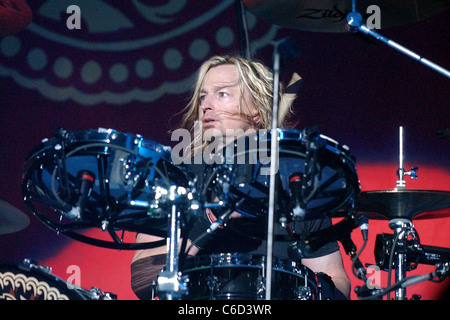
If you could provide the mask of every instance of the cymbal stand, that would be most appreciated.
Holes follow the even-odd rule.
[[[237,19],[238,19],[238,29],[239,39],[240,55],[246,59],[250,59],[250,50],[249,41],[248,28],[245,10],[243,1],[241,0],[236,0],[235,3]]]
[[[167,300],[179,300],[183,294],[187,293],[187,278],[181,276],[179,269],[179,253],[181,230],[181,209],[185,204],[181,203],[184,199],[184,192],[176,186],[171,185],[167,194],[167,199],[163,199],[170,204],[170,213],[168,217],[168,240],[167,247],[166,268],[158,274],[157,281],[157,289],[160,294],[162,299]]]
[[[396,252],[392,252],[392,260],[396,255],[395,268],[395,281],[396,283],[406,278],[407,260],[406,262],[407,254],[406,256],[407,239],[408,235],[415,234],[414,227],[411,220],[404,218],[397,218],[389,221],[389,226],[394,232],[394,243],[393,248]],[[405,172],[403,168],[403,127],[399,126],[399,168],[397,172],[399,179],[397,182],[396,189],[405,189],[406,186],[404,178],[405,174],[410,175],[413,180],[417,178],[416,172],[418,168],[412,168],[410,172]],[[406,300],[406,288],[400,287],[395,291],[395,300]],[[388,268],[391,269],[393,264],[391,263]]]
[[[396,258],[395,263],[389,263],[389,270],[395,265],[395,282],[398,283],[406,278],[407,264],[407,239],[409,235],[415,236],[417,234],[411,220],[406,218],[397,218],[389,220],[389,226],[394,232],[394,238],[393,251],[390,259]],[[419,169],[414,167],[406,173],[403,168],[403,161],[404,157],[403,150],[403,127],[399,126],[399,168],[397,172],[399,179],[397,182],[396,189],[405,189],[406,187],[404,176],[409,174],[412,179],[417,179],[416,171]],[[406,300],[406,287],[398,287],[395,292],[395,300]]]
[[[408,214],[408,207],[417,203],[420,208],[420,200],[403,203],[401,198],[392,201],[388,206],[391,206],[392,212],[389,212],[389,227],[394,231],[393,235],[378,235],[382,238],[377,237],[377,243],[375,247],[377,263],[378,266],[389,271],[388,280],[388,287],[377,292],[373,295],[368,296],[357,294],[362,299],[369,299],[381,297],[388,293],[388,301],[390,298],[390,292],[395,290],[395,300],[406,300],[406,287],[424,281],[431,280],[436,282],[433,278],[438,277],[439,281],[443,281],[448,275],[449,269],[449,252],[446,248],[430,247],[421,246],[418,234],[414,227],[412,220],[413,215]],[[395,192],[397,194],[407,193],[405,187],[404,175],[410,175],[413,179],[417,178],[416,172],[418,168],[413,168],[408,172],[403,172],[403,128],[400,126],[400,144],[399,167],[397,173],[399,178]],[[419,263],[436,264],[436,271],[425,275],[406,277],[406,272],[411,270]],[[395,268],[395,283],[391,286],[391,271]],[[413,300],[419,296],[413,295]],[[411,267],[410,261],[415,262]]]
[[[404,177],[405,175],[409,175],[412,179],[417,179],[418,177],[416,173],[418,169],[418,167],[412,167],[410,171],[406,172],[405,171],[403,167],[403,128],[401,125],[399,128],[399,167],[397,173],[399,180],[397,180],[396,190],[397,189],[405,189],[406,187]]]
[[[278,110],[279,104],[279,89],[280,67],[280,57],[279,46],[285,39],[279,41],[274,43],[273,64],[273,103],[272,116],[271,139],[271,154],[269,174],[270,174],[269,191],[268,221],[267,238],[267,249],[265,283],[265,300],[271,300],[272,269],[273,257],[273,229],[275,210],[275,194],[276,174],[278,170],[278,118],[279,114]]]
[[[267,239],[267,259],[265,285],[265,300],[271,300],[272,262],[273,264],[273,238],[276,194],[276,184],[279,162],[278,136],[279,112],[279,98],[280,92],[279,88],[280,84],[281,62],[281,58],[287,59],[297,57],[298,53],[294,46],[292,44],[289,37],[287,37],[277,41],[272,42],[274,47],[273,58],[273,98],[272,115],[271,138],[271,152],[269,172],[265,171],[261,174],[270,175],[269,190],[268,218]]]
[[[355,0],[352,0],[352,11],[347,16],[347,24],[350,32],[361,32],[374,38],[386,44],[392,48],[400,52],[421,63],[431,69],[449,78],[450,78],[450,72],[444,68],[421,56],[416,53],[397,43],[385,37],[371,29],[364,24],[362,24],[362,17],[360,13],[356,12],[355,7]]]
[[[390,269],[393,264],[395,265],[395,282],[397,283],[401,281],[406,278],[407,262],[406,258],[407,239],[409,235],[415,233],[414,227],[411,220],[402,218],[397,218],[389,221],[389,226],[394,232],[394,242],[393,247],[395,246],[395,255],[393,251],[391,257],[396,259],[395,263],[391,264],[390,265]],[[395,292],[395,300],[406,300],[406,288],[400,286]]]

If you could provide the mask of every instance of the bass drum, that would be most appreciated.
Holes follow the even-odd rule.
[[[188,294],[183,298],[189,300],[263,300],[265,296],[265,256],[245,253],[223,253],[204,256],[199,256],[187,259],[182,275],[188,277]],[[273,261],[272,286],[271,296],[273,300],[318,300],[331,298],[330,294],[331,286],[325,276],[316,274],[306,267],[286,259],[276,257]]]
[[[25,259],[24,262],[19,266],[7,264],[0,264],[0,300],[116,300],[115,294],[101,292],[98,288],[93,288],[89,291],[67,282],[51,274],[51,268],[37,265]]]

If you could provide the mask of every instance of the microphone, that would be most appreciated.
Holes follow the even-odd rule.
[[[95,174],[90,171],[86,170],[82,170],[77,173],[76,182],[74,188],[74,193],[79,196],[75,204],[75,205],[68,214],[70,218],[80,219],[83,214],[95,180]]]
[[[369,218],[365,215],[361,215],[358,219],[358,224],[360,229],[362,233],[363,240],[366,241],[368,240]]]
[[[230,207],[226,212],[219,217],[215,222],[213,222],[207,230],[208,235],[209,234],[213,232],[218,228],[222,226],[228,219],[233,212],[233,211]]]
[[[290,175],[289,180],[289,186],[291,197],[291,208],[294,220],[303,220],[305,216],[306,211],[303,205],[300,200],[302,197],[301,191],[302,189],[302,173],[297,172]]]
[[[364,243],[359,252],[356,254],[356,247],[350,239],[347,241],[350,241],[352,246],[351,250],[347,248],[344,248],[347,254],[351,257],[352,261],[352,269],[356,277],[366,282],[367,282],[366,273],[367,272],[359,258],[360,255],[366,244],[368,239],[368,235],[369,221],[367,215],[362,215],[357,217],[355,221],[359,227],[361,231]],[[362,295],[364,294],[362,291],[358,294]]]

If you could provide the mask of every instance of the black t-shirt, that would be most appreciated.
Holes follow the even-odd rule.
[[[218,253],[229,253],[238,252],[265,255],[266,251],[267,227],[267,216],[263,215],[256,217],[251,217],[244,215],[240,218],[230,218],[227,222],[224,227],[216,229],[214,232],[205,235],[213,220],[204,212],[192,218],[191,228],[188,232],[188,238],[200,249],[199,254],[204,255]],[[332,226],[331,218],[325,215],[314,219],[309,219],[302,221],[290,221],[289,225],[296,239],[307,239],[309,234]],[[273,256],[284,258],[288,258],[287,248],[295,242],[277,220],[274,223],[274,231]],[[212,166],[201,164],[185,164],[183,167],[187,175],[191,178],[197,177],[197,191],[202,192],[211,182],[210,178]],[[337,241],[326,242],[326,243],[315,251],[308,252],[308,258],[314,258],[323,256],[339,250]],[[209,202],[213,199],[207,199]],[[220,212],[215,214],[219,216]]]

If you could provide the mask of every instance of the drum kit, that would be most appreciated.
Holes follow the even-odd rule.
[[[406,287],[424,281],[444,281],[448,275],[450,267],[450,249],[422,245],[412,222],[419,217],[449,218],[450,193],[446,191],[412,190],[406,189],[404,177],[417,178],[417,167],[405,172],[403,165],[403,128],[399,127],[400,148],[397,186],[393,189],[361,192],[354,159],[347,147],[319,133],[316,128],[266,130],[239,138],[218,153],[223,159],[211,165],[211,174],[202,185],[181,166],[172,161],[171,148],[139,135],[102,128],[78,131],[60,129],[30,152],[23,167],[21,186],[26,205],[37,218],[57,233],[91,245],[122,250],[141,250],[167,245],[166,266],[154,284],[155,293],[161,299],[247,299],[312,300],[329,299],[333,284],[325,274],[316,274],[296,261],[274,257],[272,249],[274,225],[286,229],[290,222],[307,220],[325,216],[344,217],[330,232],[345,235],[337,237],[352,260],[354,274],[365,283],[354,290],[360,299],[379,299],[395,291],[395,300],[406,300]],[[251,223],[243,232],[250,232],[252,220],[258,226],[262,220],[269,228],[254,236],[267,240],[267,255],[227,252],[188,259],[181,253],[190,219],[203,213],[208,208],[220,208],[218,218],[201,237],[228,227],[231,212],[237,211]],[[258,16],[273,23],[296,29],[321,32],[340,32],[346,23],[364,33],[367,28],[358,21],[355,5],[348,7],[348,1],[323,1],[320,11],[315,1],[248,1],[243,4]],[[94,288],[86,290],[54,277],[49,269],[27,259],[19,266],[2,266],[0,270],[0,299],[115,299],[116,295]],[[388,288],[369,287],[365,268],[359,258],[367,242],[367,219],[386,219],[394,234],[379,234],[376,240],[375,255],[377,266],[389,272]],[[425,6],[424,1],[413,1],[430,10],[411,10],[409,5],[400,6],[402,10],[396,11],[397,2],[385,0],[380,5],[387,7],[386,12],[402,12],[386,19],[389,26],[423,19],[449,8],[448,1],[438,1],[431,7]],[[5,202],[0,201],[0,234],[12,233],[26,228],[29,222],[28,216]],[[126,232],[147,234],[163,237],[161,241],[142,243],[124,242]],[[420,263],[437,266],[434,272],[420,276],[405,276]],[[351,231],[359,226],[363,232],[364,243],[358,252],[350,238]],[[303,241],[293,241],[297,246],[309,249],[322,242],[321,233]],[[420,57],[420,62],[445,75],[448,71]],[[100,236],[96,237],[86,232],[91,229],[100,230]],[[278,124],[276,104],[274,100],[274,128]],[[390,273],[395,270],[395,283],[390,284]],[[381,38],[371,30],[367,34]]]

